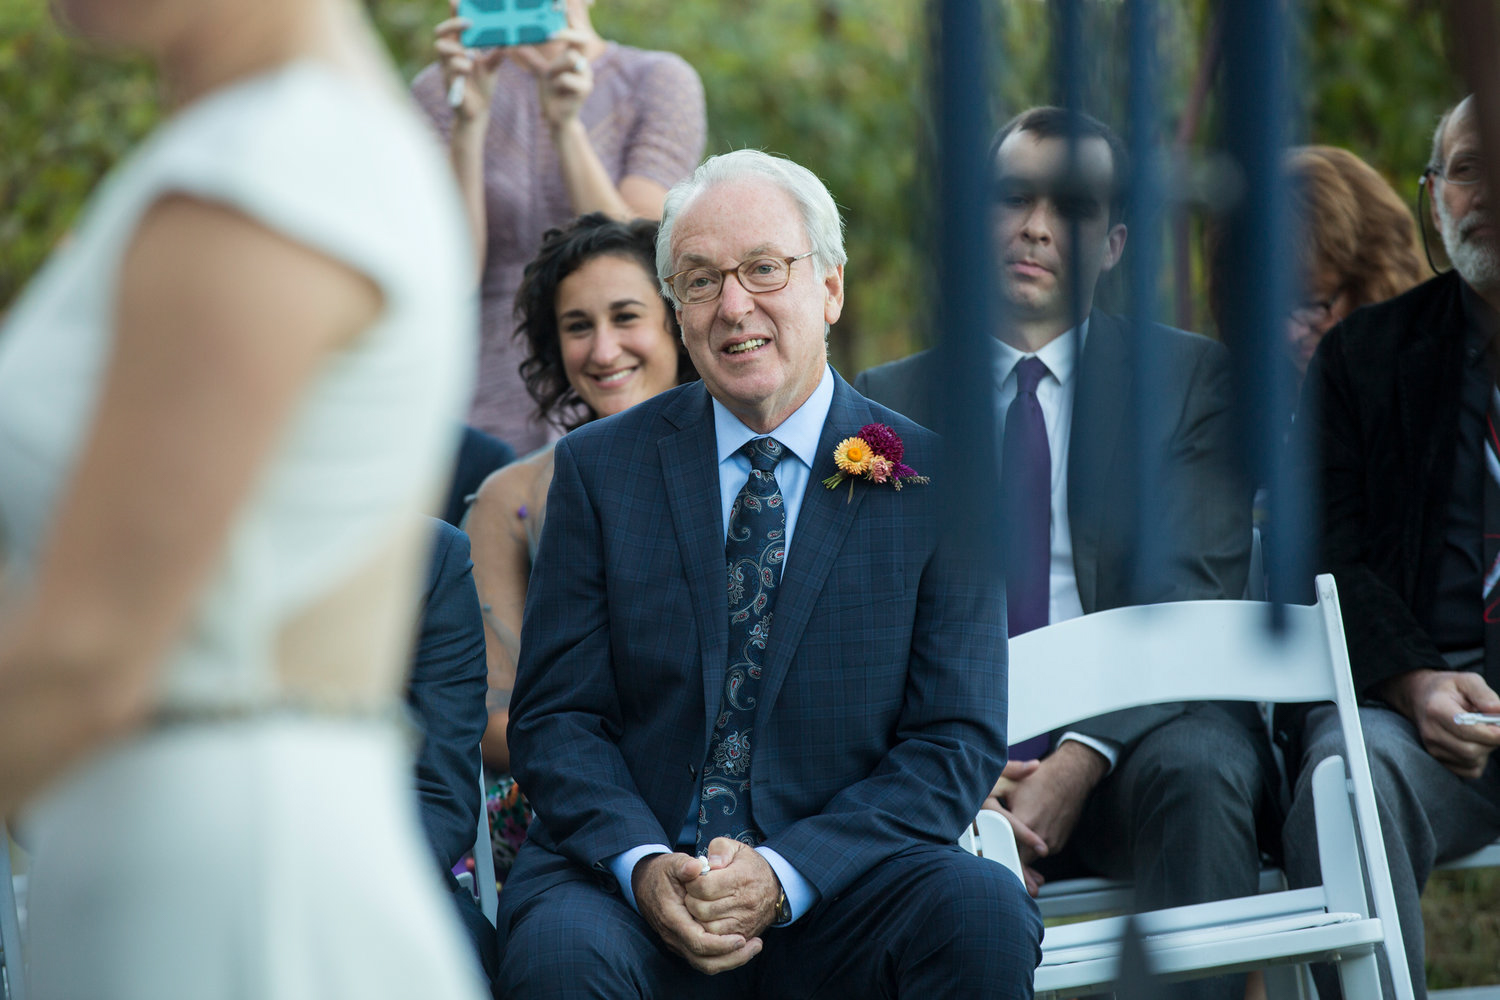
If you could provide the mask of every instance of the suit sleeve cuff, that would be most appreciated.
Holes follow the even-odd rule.
[[[1071,741],[1078,742],[1101,754],[1108,762],[1109,769],[1106,774],[1113,770],[1117,762],[1120,750],[1119,745],[1111,741],[1098,739],[1073,731],[1067,731],[1060,737],[1059,746],[1062,742]]]
[[[615,878],[624,897],[632,908],[639,912],[632,888],[632,877],[635,866],[644,858],[651,855],[671,853],[671,849],[663,844],[649,844],[630,849],[614,856],[605,862]]]
[[[793,923],[817,903],[819,895],[816,889],[787,861],[773,849],[763,846],[754,849],[766,859],[779,879],[782,889],[786,894],[790,917],[786,924]]]

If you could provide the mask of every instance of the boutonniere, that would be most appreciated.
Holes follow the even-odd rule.
[[[862,478],[877,484],[889,484],[898,492],[906,483],[927,484],[930,480],[902,462],[904,445],[900,437],[888,426],[872,422],[861,428],[857,436],[844,439],[835,449],[833,457],[838,472],[822,481],[826,489],[835,489],[847,479],[850,484],[850,500],[852,500],[854,479]]]

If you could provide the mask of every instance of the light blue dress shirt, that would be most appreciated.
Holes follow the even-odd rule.
[[[795,526],[811,475],[811,468],[832,401],[834,388],[832,370],[826,366],[821,381],[808,399],[770,434],[788,450],[774,471],[783,498],[786,520],[786,551],[782,573],[792,558]],[[732,504],[750,476],[750,460],[737,452],[746,442],[762,436],[749,428],[717,400],[713,399],[723,534],[727,535]],[[766,846],[755,848],[773,868],[786,894],[792,922],[796,920],[818,901],[818,892],[785,858]],[[673,852],[666,844],[649,844],[626,850],[609,861],[609,866],[629,904],[638,910],[630,880],[637,862],[650,855]],[[685,843],[695,840],[701,791],[695,793],[677,841]]]

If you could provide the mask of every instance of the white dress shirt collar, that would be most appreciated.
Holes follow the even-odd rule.
[[[994,337],[995,351],[994,371],[997,390],[1010,377],[1016,366],[1025,357],[1034,356],[1043,362],[1053,377],[1062,385],[1067,385],[1076,371],[1077,359],[1081,355],[1089,327],[1089,320],[1087,316],[1079,327],[1071,328],[1049,342],[1031,356]]]
[[[825,364],[821,381],[807,400],[770,433],[804,465],[811,468],[831,405],[834,389],[832,369]],[[712,399],[717,446],[717,459],[721,464],[747,442],[755,438],[766,436],[750,429],[717,399]]]

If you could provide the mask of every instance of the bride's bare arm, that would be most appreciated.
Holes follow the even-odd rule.
[[[139,226],[122,267],[116,306],[114,348],[92,425],[43,547],[31,587],[0,612],[0,815],[91,748],[133,730],[147,716],[159,661],[181,629],[224,544],[228,529],[305,387],[329,355],[369,325],[382,308],[379,290],[363,276],[222,206],[175,195],[155,204]]]

